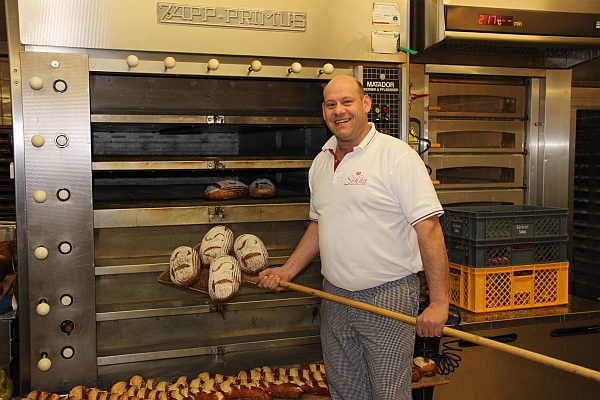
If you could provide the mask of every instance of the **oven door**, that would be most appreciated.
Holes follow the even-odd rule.
[[[439,155],[433,154],[428,157],[428,162],[431,169],[431,177],[439,189],[446,188],[518,188],[523,186],[523,154],[501,155],[480,154],[474,155]]]
[[[524,145],[524,125],[522,121],[491,120],[435,120],[428,121],[428,138],[433,143],[429,151],[432,154],[439,153],[480,152],[503,153],[522,153]]]
[[[429,117],[455,117],[464,116],[484,118],[521,119],[525,118],[525,100],[526,86],[517,80],[512,79],[508,82],[497,82],[493,84],[479,83],[475,84],[465,83],[453,83],[430,80],[429,89]]]

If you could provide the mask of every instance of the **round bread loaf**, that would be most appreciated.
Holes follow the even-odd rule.
[[[200,254],[202,265],[209,266],[215,258],[221,255],[225,255],[230,253],[232,248],[234,236],[232,231],[228,228],[222,225],[217,225],[210,229],[205,235],[200,243],[195,248]]]
[[[233,199],[241,197],[248,195],[249,191],[248,186],[242,182],[235,180],[222,180],[208,185],[205,191],[205,197],[212,200],[220,200]]]
[[[200,260],[197,251],[190,247],[186,246],[180,246],[173,251],[170,258],[170,278],[173,283],[180,286],[189,286],[197,280],[199,276],[200,266]]]
[[[249,192],[250,196],[255,197],[271,197],[275,195],[275,186],[269,179],[260,178],[253,181],[249,186]]]
[[[232,300],[238,295],[241,284],[241,273],[240,266],[236,258],[229,255],[223,255],[214,259],[210,265],[208,284],[208,289],[209,295],[214,302],[223,302]]]
[[[269,255],[262,241],[257,236],[250,234],[242,234],[234,241],[234,252],[240,264],[242,271],[249,274],[255,275],[269,267]]]

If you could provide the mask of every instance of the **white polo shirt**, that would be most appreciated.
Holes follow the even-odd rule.
[[[309,172],[309,184],[311,193],[310,218],[318,221],[319,245],[323,276],[335,286],[352,291],[362,290],[383,284],[423,270],[416,234],[413,225],[434,215],[441,215],[443,211],[423,162],[417,153],[401,140],[375,131],[374,125],[370,123],[371,130],[363,141],[345,156],[334,171],[336,138],[332,137],[315,158]]]

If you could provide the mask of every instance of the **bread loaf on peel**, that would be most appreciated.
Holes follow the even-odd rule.
[[[224,302],[232,300],[238,295],[241,284],[241,270],[237,259],[229,255],[223,255],[214,259],[210,265],[208,284],[208,289],[209,295],[214,302]]]
[[[212,200],[223,200],[239,198],[248,195],[249,191],[248,186],[242,182],[235,180],[222,180],[208,185],[205,191],[205,197]]]
[[[189,286],[198,279],[200,270],[200,262],[198,254],[193,248],[186,246],[180,246],[173,251],[170,258],[170,278],[173,283],[180,286]]]
[[[262,241],[257,236],[250,234],[242,234],[234,241],[234,252],[240,264],[242,271],[249,274],[255,275],[269,267],[269,255]]]
[[[210,229],[205,235],[200,243],[194,248],[199,252],[201,261],[203,265],[208,267],[217,256],[230,254],[233,244],[233,240],[234,236],[232,231],[228,228],[222,225],[217,225]]]

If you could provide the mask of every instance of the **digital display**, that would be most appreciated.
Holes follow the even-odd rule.
[[[479,14],[478,25],[488,25],[509,26],[514,26],[514,21],[512,16],[502,16],[494,14]]]

